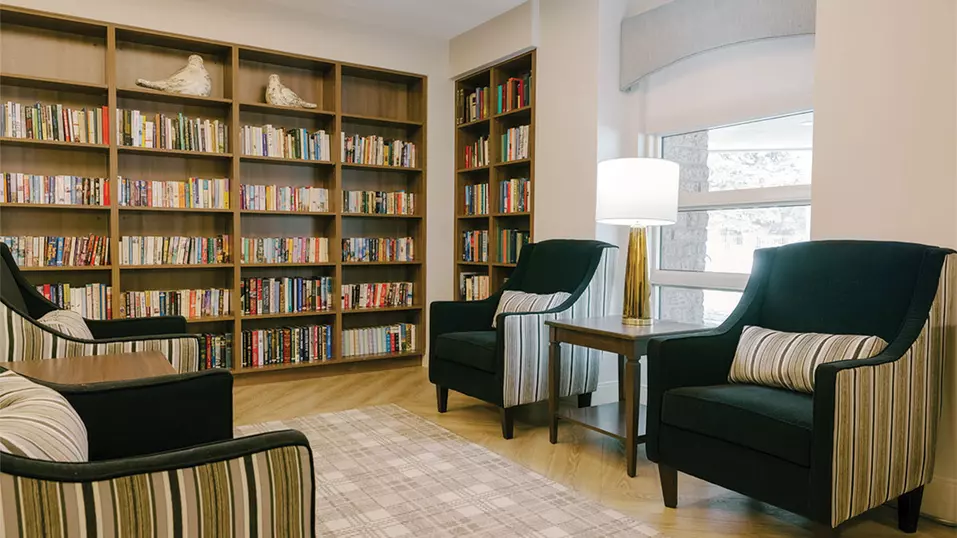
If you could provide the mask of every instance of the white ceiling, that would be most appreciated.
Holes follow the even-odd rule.
[[[386,28],[399,33],[413,34],[430,37],[449,39],[477,26],[525,2],[525,0],[260,0],[256,2],[291,11],[297,11],[304,15],[320,16]]]

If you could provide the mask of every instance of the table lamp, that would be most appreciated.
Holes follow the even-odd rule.
[[[674,224],[677,217],[679,182],[679,167],[677,163],[657,158],[620,158],[600,162],[598,167],[596,221],[605,224],[630,226],[623,303],[623,323],[630,325],[649,325],[653,324],[651,296],[650,267],[647,243],[647,227]]]

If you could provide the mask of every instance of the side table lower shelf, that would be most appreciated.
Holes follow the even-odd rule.
[[[582,408],[572,407],[561,407],[557,415],[559,419],[575,423],[581,426],[618,439],[622,441],[626,441],[626,406],[623,400],[609,403]],[[645,438],[647,410],[646,405],[639,405],[638,442],[643,442]]]

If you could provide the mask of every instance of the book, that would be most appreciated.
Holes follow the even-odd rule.
[[[3,104],[3,109],[0,115],[0,132],[4,137],[38,140],[94,144],[108,144],[109,138],[104,126],[109,123],[107,106],[76,109],[59,104],[46,104],[36,103],[30,106],[9,101]]]
[[[502,162],[507,162],[529,158],[529,139],[530,127],[527,125],[509,128],[501,136],[501,150]]]
[[[110,206],[110,186],[108,178],[93,178],[64,175],[49,176],[19,173],[3,173],[0,183],[0,203],[18,203],[60,205],[85,205]]]
[[[475,184],[465,185],[464,190],[465,202],[464,215],[485,215],[489,213],[489,183],[483,183],[481,184]]]
[[[489,240],[489,234],[488,230],[471,230],[462,233],[462,261],[469,262],[488,262]]]
[[[532,77],[531,73],[526,73],[516,77],[511,77],[503,84],[496,86],[496,113],[500,114],[531,105],[531,93]]]
[[[350,357],[354,356],[412,352],[417,350],[416,333],[416,325],[408,323],[399,323],[391,325],[342,330],[342,351],[343,357]]]
[[[101,266],[109,264],[109,241],[106,236],[91,235],[78,237],[36,236],[0,236],[0,241],[5,242],[10,249],[16,263],[21,267],[58,267]]]
[[[269,185],[241,185],[240,197],[242,210],[270,211],[307,212],[329,212],[329,189],[317,187],[300,187]]]
[[[471,122],[490,117],[492,108],[492,94],[488,86],[476,87],[470,91],[463,89],[458,89],[456,100],[456,123],[459,124]]]
[[[136,147],[173,150],[181,150],[211,153],[228,153],[228,124],[218,119],[191,118],[180,113],[173,115],[144,113],[138,110],[117,109],[117,145]]]
[[[410,237],[401,237],[397,238],[343,238],[342,243],[342,262],[375,262],[396,261],[403,262],[414,261],[414,239]]]
[[[328,248],[328,238],[322,237],[243,237],[241,241],[241,249],[240,262],[245,263],[263,264],[274,263],[329,263]]]
[[[121,265],[199,265],[229,263],[231,259],[231,245],[229,234],[210,237],[159,236],[121,236],[119,249]]]
[[[412,282],[381,282],[377,283],[343,284],[341,288],[341,308],[346,310],[369,309],[412,306],[414,301]]]
[[[331,161],[330,140],[329,135],[323,129],[311,132],[303,128],[291,128],[277,127],[269,124],[258,126],[246,125],[241,128],[240,135],[243,155],[322,161]]]
[[[500,198],[499,203],[499,212],[504,213],[516,213],[529,212],[531,208],[531,184],[528,178],[514,178],[500,182],[499,187]]]
[[[499,233],[499,245],[498,262],[512,264],[517,263],[522,247],[528,244],[530,239],[530,232],[514,229],[502,229]]]
[[[332,277],[276,277],[274,278],[242,278],[240,285],[241,308],[245,315],[252,315],[330,311],[334,308]]]
[[[403,191],[393,192],[371,191],[343,191],[343,213],[406,215],[411,215],[415,213],[415,194]]]
[[[126,318],[133,318],[167,316],[181,316],[193,320],[226,316],[230,315],[231,307],[232,289],[225,289],[214,288],[210,289],[149,290],[143,291],[128,291],[121,294],[121,301]]]
[[[351,136],[342,131],[340,134],[341,162],[355,164],[365,164],[383,166],[406,167],[416,167],[416,148],[414,143],[398,140],[388,140],[383,137],[374,135],[364,136],[356,134]]]
[[[478,273],[460,273],[460,294],[463,300],[470,301],[486,299],[490,294],[489,279],[489,275]]]
[[[118,190],[119,205],[130,207],[229,209],[229,180],[225,178],[205,179],[192,177],[182,181],[162,181],[136,180],[120,176]]]
[[[489,135],[481,136],[475,141],[464,148],[464,168],[474,168],[488,166],[491,162],[489,150]]]
[[[254,368],[280,364],[292,364],[327,361],[333,358],[332,337],[332,325],[310,325],[306,326],[269,328],[265,329],[247,330],[242,331],[242,366],[246,368]]]
[[[202,334],[205,362],[206,368],[233,368],[232,334],[227,333],[225,334]]]
[[[62,309],[72,310],[87,319],[102,320],[112,319],[112,287],[106,284],[97,283],[87,284],[83,286],[72,286],[68,283],[54,283],[35,286],[37,291],[47,299]]]

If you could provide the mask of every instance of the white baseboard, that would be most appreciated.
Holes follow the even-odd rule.
[[[597,387],[594,399],[597,399],[596,403],[606,403],[614,401],[617,399],[619,382],[616,380],[600,382]],[[641,391],[640,404],[645,405],[647,404],[647,384],[641,384]]]
[[[936,475],[930,483],[925,486],[922,501],[922,515],[952,526],[957,526],[957,478],[947,477]]]

